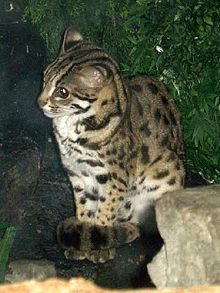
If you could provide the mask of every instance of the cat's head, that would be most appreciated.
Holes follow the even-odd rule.
[[[100,48],[84,41],[82,35],[71,27],[66,30],[60,54],[57,59],[48,66],[44,72],[44,81],[43,90],[38,99],[38,103],[45,115],[51,118],[66,116],[71,116],[75,115],[75,118],[80,120],[95,115],[99,116],[98,120],[102,120],[109,116],[109,112],[114,114],[123,116],[126,108],[126,94],[117,63]]]

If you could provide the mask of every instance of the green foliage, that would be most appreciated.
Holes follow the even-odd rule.
[[[14,240],[15,234],[15,229],[14,227],[10,227],[10,224],[4,222],[0,222],[0,230],[6,228],[6,231],[3,237],[0,241],[0,283],[2,283],[4,282],[4,278],[6,267],[8,261],[8,257]]]
[[[219,35],[219,24],[216,19],[220,12],[218,1],[193,0],[92,0],[26,0],[24,18],[29,19],[37,26],[48,47],[49,57],[55,57],[60,44],[63,31],[71,24],[75,27],[90,41],[105,48],[116,60],[120,65],[125,76],[132,76],[139,73],[155,75],[163,81],[171,91],[182,113],[186,151],[186,162],[188,169],[201,173],[207,179],[213,182],[220,182],[220,139],[220,117],[219,112],[220,108],[219,95],[219,49],[218,45]]]

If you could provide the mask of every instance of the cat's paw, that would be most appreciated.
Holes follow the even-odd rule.
[[[104,263],[110,260],[114,259],[116,252],[116,251],[113,247],[112,249],[100,250],[92,250],[87,252],[86,257],[88,260],[94,263]]]
[[[75,250],[71,248],[72,249],[65,250],[64,254],[67,259],[74,260],[82,260],[87,259],[92,262],[95,263],[104,263],[110,260],[114,259],[116,251],[115,249],[96,250],[85,251]]]
[[[65,254],[66,259],[73,260],[82,260],[86,259],[86,253],[85,251],[77,250],[76,250],[72,248],[68,249],[64,251],[64,256]]]

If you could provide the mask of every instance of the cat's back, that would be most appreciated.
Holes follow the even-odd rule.
[[[163,83],[156,78],[151,76],[146,76],[137,76],[127,81],[127,84],[130,89],[131,109],[130,115],[134,133],[145,144],[146,144],[153,149],[162,150],[171,150],[181,156],[184,152],[184,148],[182,136],[182,130],[180,114],[172,97]]]

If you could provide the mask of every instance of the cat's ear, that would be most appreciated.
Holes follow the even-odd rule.
[[[94,66],[89,66],[82,69],[75,69],[75,73],[73,79],[79,88],[84,89],[93,88],[99,90],[103,87],[104,87],[108,79],[108,74],[104,68],[98,66],[92,67]]]
[[[73,27],[69,27],[65,32],[63,42],[61,49],[60,54],[61,55],[65,54],[67,50],[71,48],[75,43],[83,40],[83,38],[81,34],[75,29]]]

